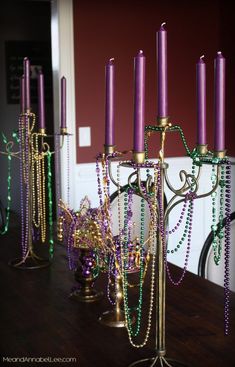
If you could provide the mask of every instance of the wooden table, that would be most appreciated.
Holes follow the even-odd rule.
[[[56,245],[54,261],[50,267],[37,270],[21,270],[10,267],[7,261],[19,255],[20,245],[20,228],[12,228],[8,234],[0,237],[0,273],[1,295],[0,322],[1,327],[0,338],[0,356],[12,358],[21,357],[28,357],[75,358],[77,362],[65,363],[55,363],[62,366],[99,367],[124,367],[136,360],[147,357],[152,357],[155,345],[154,338],[155,332],[153,326],[150,339],[146,347],[137,350],[130,345],[126,330],[103,326],[97,320],[102,313],[110,308],[106,297],[95,303],[86,304],[77,302],[68,298],[71,288],[75,285],[74,274],[68,270],[68,266],[65,247],[61,245]],[[188,272],[182,286],[175,287],[167,283],[166,334],[167,357],[179,360],[188,366],[197,367],[214,367],[235,366],[235,295],[231,294],[230,321],[230,335],[225,337],[223,333],[223,289]],[[107,278],[103,275],[96,283],[96,287],[106,289]],[[20,363],[21,366],[55,365],[48,363]],[[172,266],[174,276],[178,273],[179,269]],[[149,304],[145,300],[145,310]]]

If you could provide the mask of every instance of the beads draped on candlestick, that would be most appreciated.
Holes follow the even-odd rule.
[[[1,151],[0,153],[8,156],[8,194],[7,217],[7,223],[3,232],[4,234],[8,228],[11,197],[10,191],[11,189],[11,182],[10,163],[13,156],[20,160],[20,194],[21,216],[21,258],[11,260],[9,264],[17,268],[24,269],[35,269],[44,267],[49,265],[53,257],[54,250],[53,229],[52,170],[51,163],[52,155],[56,152],[52,152],[48,143],[45,125],[44,84],[44,77],[41,71],[38,76],[38,94],[39,126],[36,130],[36,115],[31,111],[30,96],[30,62],[28,58],[24,58],[23,64],[24,74],[20,80],[21,98],[21,111],[18,122],[18,131],[12,133],[14,138],[19,147],[18,151],[13,151],[13,141],[8,142],[4,135],[3,141],[6,145],[6,151]],[[49,257],[44,257],[38,256],[35,252],[35,245],[37,241],[44,243],[49,239]],[[68,132],[64,130],[61,134],[64,140],[64,134]],[[41,252],[45,252],[44,247],[41,247]],[[59,149],[64,145],[62,139],[62,145]]]
[[[229,222],[231,211],[230,173],[231,163],[227,157],[224,147],[225,99],[225,60],[220,51],[217,55],[215,65],[215,146],[214,151],[207,150],[206,137],[206,82],[205,63],[202,56],[197,65],[198,142],[195,148],[190,150],[181,127],[171,123],[168,114],[167,83],[167,34],[164,22],[157,35],[158,77],[158,124],[149,125],[145,126],[144,138],[142,132],[144,115],[144,96],[145,82],[144,78],[145,62],[142,50],[135,59],[134,147],[132,160],[124,160],[125,152],[119,152],[114,145],[112,151],[105,146],[104,153],[97,156],[101,161],[102,171],[97,162],[96,166],[99,200],[104,209],[103,214],[104,225],[109,245],[113,252],[111,267],[115,266],[112,272],[116,276],[119,287],[121,279],[124,306],[125,322],[130,342],[134,346],[138,348],[143,347],[147,342],[150,332],[154,299],[156,294],[156,341],[155,356],[132,363],[129,367],[150,363],[151,367],[158,366],[184,366],[180,362],[166,360],[165,333],[165,301],[166,275],[174,286],[178,286],[184,278],[188,266],[192,240],[194,201],[212,196],[212,230],[214,234],[213,246],[215,263],[219,263],[221,255],[221,240],[225,235],[225,268],[224,281],[225,305],[224,316],[225,334],[228,334],[229,316],[229,269],[230,235]],[[141,207],[140,214],[140,234],[137,243],[140,250],[139,275],[140,292],[137,304],[136,326],[130,316],[127,278],[130,244],[130,227],[132,212],[132,200],[133,194],[137,194],[148,203],[150,214],[149,236],[148,245],[143,240],[143,231],[145,214]],[[168,165],[165,159],[165,152],[166,136],[170,133],[179,133],[186,153],[192,159],[192,171],[188,174],[183,168],[179,173],[181,183],[179,188],[174,187],[175,183],[171,183],[168,176]],[[144,270],[150,258],[152,262],[152,269],[150,285],[150,297],[148,317],[145,336],[140,344],[135,338],[139,335],[141,320]],[[118,211],[119,235],[112,238],[112,218],[110,210],[110,181],[117,187],[118,195]],[[185,245],[185,258],[182,272],[178,279],[173,279],[167,259],[167,255],[176,253]],[[207,192],[201,192],[201,172],[204,165],[212,165],[212,188]],[[148,160],[148,152],[149,138],[155,133],[160,134],[160,144],[159,153],[153,161]],[[183,205],[178,219],[172,228],[168,229],[168,220],[173,208]],[[126,185],[121,184],[121,166],[135,171],[129,174]],[[173,236],[182,231],[179,241],[173,248],[169,247],[169,236]],[[219,226],[216,226],[217,221],[215,201],[219,194]],[[166,204],[164,201],[165,185],[172,196]],[[125,190],[123,207],[120,203],[121,193]],[[226,224],[224,232],[222,230],[222,221],[225,214]],[[116,175],[113,174],[115,160],[119,160],[116,171]],[[147,255],[144,262],[144,252],[147,248]],[[145,179],[143,184],[143,171],[145,171]],[[140,147],[146,148],[144,153]],[[156,282],[156,293],[154,292]]]

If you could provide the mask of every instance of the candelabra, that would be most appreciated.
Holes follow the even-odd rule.
[[[19,151],[13,151],[14,141],[8,141],[4,135],[4,141],[6,145],[6,151],[0,152],[8,156],[8,194],[7,217],[9,221],[9,213],[11,197],[10,192],[11,181],[10,164],[12,157],[18,158],[20,162],[20,188],[21,210],[21,240],[22,252],[21,257],[9,261],[9,265],[13,266],[20,269],[35,269],[45,267],[49,265],[53,256],[53,224],[52,201],[52,178],[51,159],[55,151],[51,151],[50,147],[46,140],[50,136],[46,134],[45,129],[40,129],[36,133],[35,126],[36,119],[35,114],[29,111],[20,115],[19,120],[18,131],[13,134],[19,146]],[[42,257],[37,255],[34,248],[34,243],[40,238],[42,243],[46,243],[47,231],[47,211],[49,226],[48,230],[49,250],[49,254],[48,258]],[[67,130],[63,129],[60,134],[62,137],[62,145],[59,149],[63,147],[64,136],[67,135]]]
[[[132,346],[139,348],[145,346],[149,338],[154,299],[156,299],[156,347],[152,357],[134,362],[129,367],[140,365],[153,367],[158,365],[162,367],[184,366],[184,364],[166,357],[165,328],[165,307],[166,275],[175,286],[181,283],[185,275],[188,263],[190,250],[194,201],[210,196],[212,197],[212,229],[215,233],[213,245],[215,261],[219,262],[221,255],[221,239],[225,234],[225,333],[228,333],[229,307],[229,248],[230,244],[229,233],[230,199],[231,187],[230,183],[231,163],[227,157],[225,151],[213,152],[208,151],[206,145],[200,145],[190,151],[181,127],[177,125],[171,125],[168,119],[162,117],[157,125],[149,125],[145,127],[145,153],[133,152],[133,160],[120,160],[115,179],[112,170],[112,161],[122,157],[121,153],[115,151],[115,146],[105,146],[104,160],[107,166],[103,171],[105,186],[104,193],[108,202],[110,180],[117,187],[119,198],[121,193],[120,172],[122,166],[134,170],[128,177],[128,187],[124,207],[124,228],[120,228],[120,249],[121,257],[119,274],[121,278],[123,299],[124,299],[125,323]],[[133,192],[139,195],[148,202],[151,220],[150,227],[150,250],[152,261],[151,272],[149,310],[146,332],[143,342],[139,344],[135,344],[134,337],[138,335],[140,327],[140,321],[138,316],[136,330],[133,329],[128,302],[127,269],[126,263],[127,259],[128,230],[131,196]],[[177,188],[171,183],[168,174],[169,167],[165,159],[165,144],[167,133],[178,132],[188,155],[192,161],[192,172],[189,173],[182,169],[179,173],[181,187]],[[182,274],[178,280],[173,279],[167,260],[167,254],[178,250],[187,238],[186,256]],[[148,160],[148,138],[155,133],[160,134],[160,144],[159,157],[153,161]],[[212,169],[211,181],[212,185],[208,192],[200,192],[201,167],[205,165],[211,165]],[[187,217],[185,223],[185,228],[181,239],[174,250],[168,249],[168,237],[176,231],[182,225],[183,217],[187,211]],[[220,188],[220,201],[219,218],[222,222],[224,210],[227,218],[225,232],[216,226],[216,217],[215,198]],[[168,229],[167,225],[171,211],[181,203],[182,211],[178,222],[172,229]],[[164,204],[165,185],[173,195],[168,202]],[[142,234],[140,236],[140,247],[144,250]],[[220,231],[220,241],[216,243],[216,234]],[[146,172],[145,184],[142,183],[143,171]],[[140,271],[140,285],[143,285],[142,272]],[[141,314],[141,302],[139,302],[137,310]],[[119,205],[119,223],[121,215],[121,209]],[[105,218],[110,222],[110,214]],[[100,180],[98,180],[98,192],[100,191],[99,184]],[[139,300],[143,296],[141,290]],[[143,252],[141,258],[143,262]],[[141,213],[143,219],[144,214]]]

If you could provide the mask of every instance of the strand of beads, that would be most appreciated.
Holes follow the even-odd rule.
[[[131,327],[131,323],[128,320],[129,311],[127,295],[126,293],[127,287],[127,283],[125,280],[125,256],[124,252],[123,239],[121,242],[121,271],[123,288],[124,302],[125,321],[127,326],[127,329],[129,340],[132,346],[137,348],[141,348],[145,346],[149,338],[150,331],[151,327],[153,306],[154,304],[155,277],[156,259],[156,253],[153,248],[155,241],[155,235],[157,228],[156,195],[155,194],[157,190],[158,165],[154,165],[154,181],[153,198],[151,202],[150,209],[150,216],[151,220],[150,227],[150,240],[151,252],[153,253],[152,258],[151,276],[150,285],[150,297],[148,317],[147,325],[144,339],[142,343],[138,344],[134,342],[133,337],[133,331]],[[118,207],[119,227],[119,231],[120,237],[122,240],[121,216],[120,193],[121,195],[120,184],[120,165],[118,165],[117,173],[118,191]],[[150,203],[149,199],[147,203]]]
[[[24,197],[24,175],[23,164],[24,166],[23,157],[23,146],[22,148],[23,139],[24,119],[23,121],[24,116],[20,115],[19,120],[19,141],[20,161],[20,194],[21,214],[21,239],[22,253],[22,257],[24,258],[27,252],[27,248],[25,246],[25,236],[24,229],[25,231],[24,224],[25,217],[24,214],[24,204],[25,206]]]
[[[69,138],[69,133],[67,136],[67,203],[69,206],[70,202],[70,155]]]
[[[40,158],[38,144],[38,134],[32,134],[31,141],[32,148],[31,161],[31,178],[32,200],[32,221],[35,227],[38,228],[40,227],[41,213],[42,209],[41,207],[42,199],[41,194],[42,196],[41,185],[41,171]],[[36,166],[36,171],[35,169]]]
[[[159,212],[159,225],[164,254],[164,258],[167,274],[170,281],[173,285],[177,286],[181,283],[185,276],[188,265],[189,257],[191,247],[191,243],[192,223],[193,217],[194,199],[196,198],[196,194],[192,191],[190,191],[185,195],[186,200],[189,200],[189,208],[186,223],[188,236],[185,260],[183,268],[183,271],[181,275],[177,280],[172,277],[169,266],[167,260],[167,253],[166,238],[164,212],[164,204],[162,200],[163,195],[162,194],[161,178],[161,174],[159,174],[158,181],[158,185],[159,191],[158,189]],[[184,231],[183,237],[184,239],[187,235]],[[193,189],[194,181],[191,186],[191,190]]]
[[[139,285],[140,283],[139,290],[139,295],[137,311],[137,320],[135,324],[135,332],[132,326],[132,322],[129,310],[128,293],[128,282],[127,275],[128,271],[129,249],[128,247],[132,240],[130,236],[130,232],[132,212],[132,207],[131,209],[133,190],[131,189],[124,193],[124,241],[123,245],[124,249],[124,260],[123,264],[124,264],[123,272],[124,280],[123,284],[124,296],[126,299],[127,308],[126,306],[127,315],[127,319],[128,327],[132,336],[136,337],[139,333],[140,329],[141,318],[142,312],[143,290],[143,282],[144,266],[143,245],[144,241],[143,230],[142,207],[141,210],[141,214],[140,237],[140,242],[139,244],[140,248],[140,252]],[[141,200],[141,206],[142,204],[142,198]],[[138,244],[135,245],[138,246]]]
[[[48,178],[47,182],[48,194],[48,210],[49,230],[49,253],[51,259],[53,257],[54,249],[53,230],[53,209],[52,190],[52,178],[51,159],[52,155],[50,151],[48,151],[47,154],[47,170]]]
[[[191,234],[189,234],[189,228],[190,218],[192,210],[192,208],[189,196],[191,195],[187,194],[186,194],[183,207],[182,210],[179,221],[178,222],[172,230],[168,232],[166,230],[166,233],[173,234],[179,227],[182,222],[184,215],[185,211],[186,213],[186,207],[188,203],[187,217],[186,218],[185,227],[181,238],[178,243],[175,247],[174,249],[167,249],[167,254],[171,253],[172,254],[176,252],[180,249],[187,237],[188,234],[188,236],[190,235],[191,237]]]
[[[3,141],[6,145],[7,157],[7,199],[6,218],[6,222],[3,229],[0,232],[0,234],[4,235],[8,230],[9,226],[10,213],[11,197],[11,178],[12,180],[11,173],[11,168],[12,150],[12,144],[9,142],[7,142],[6,138],[3,133]]]
[[[227,336],[229,332],[229,313],[230,291],[230,258],[231,236],[230,229],[231,207],[231,162],[227,159],[226,169],[226,173],[225,206],[225,216],[226,220],[225,227],[225,240],[224,259],[224,263],[225,267],[224,274],[224,332]]]
[[[114,263],[114,256],[112,255],[110,255],[109,260],[108,271],[108,275],[107,292],[107,297],[110,303],[114,306],[116,303],[116,291],[115,294],[114,299],[111,298],[110,293],[110,286],[112,282],[111,278],[112,272],[113,267],[115,266]]]
[[[163,127],[151,125],[147,125],[145,128],[145,147],[146,159],[148,159],[148,139],[152,131],[153,132],[160,132],[164,131],[165,128]],[[171,131],[177,131],[179,132],[185,149],[188,156],[191,156],[191,152],[187,144],[187,142],[184,134],[182,129],[179,125],[175,125],[173,126],[168,126],[168,130]]]
[[[224,165],[222,165],[221,168],[221,174],[219,183],[220,193],[220,197],[219,204],[220,202],[219,217],[219,222],[217,227],[216,203],[217,191],[213,192],[211,196],[212,198],[212,223],[211,228],[213,235],[212,246],[214,254],[214,261],[216,265],[219,265],[221,259],[222,247],[222,240],[224,236],[223,229],[222,230],[223,225],[224,209],[224,188],[225,184],[224,177]],[[212,165],[212,173],[211,177],[212,187],[215,186],[217,178],[215,172],[215,165]]]
[[[42,209],[41,216],[42,216],[41,227],[41,239],[43,243],[45,242],[46,238],[46,191],[45,186],[46,188],[45,181],[45,155],[46,154],[42,153],[41,164],[42,165],[41,168],[42,176],[41,174],[42,196],[42,201],[41,205]]]
[[[20,150],[21,172],[21,231],[21,239],[22,253],[22,257],[25,258],[29,249],[28,232],[29,234],[29,197],[30,193],[29,182],[29,169],[30,161],[29,138],[29,131],[30,115],[26,113],[20,117],[19,124],[19,137],[20,139],[19,144]]]

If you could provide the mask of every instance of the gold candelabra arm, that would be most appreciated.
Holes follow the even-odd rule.
[[[169,182],[169,177],[168,179],[167,174],[165,171],[165,180],[167,183],[168,188],[175,194],[169,201],[165,209],[165,212],[164,221],[167,222],[170,212],[179,204],[185,201],[186,196],[190,187],[187,187],[187,191],[185,194],[185,190],[179,191],[181,190],[171,190],[171,186]],[[199,188],[199,182],[200,172],[198,174],[196,179],[195,177],[195,184],[194,189],[191,193],[196,194],[195,199],[198,199],[207,197],[217,190],[219,184],[221,167],[220,165],[217,165],[216,174],[216,181],[214,185],[211,190],[205,193],[198,195],[197,193]],[[182,197],[179,200],[175,201],[178,197]],[[200,167],[199,166],[199,171],[200,171]]]
[[[175,189],[171,183],[168,176],[167,169],[165,169],[165,180],[166,184],[170,191],[174,193],[177,196],[185,196],[185,194],[184,193],[188,191],[192,186],[193,184],[194,188],[193,191],[196,192],[198,191],[199,181],[200,176],[201,172],[201,167],[199,167],[198,171],[197,176],[188,173],[184,170],[182,170],[179,172],[179,176],[182,183],[183,182],[182,186],[178,189]]]

